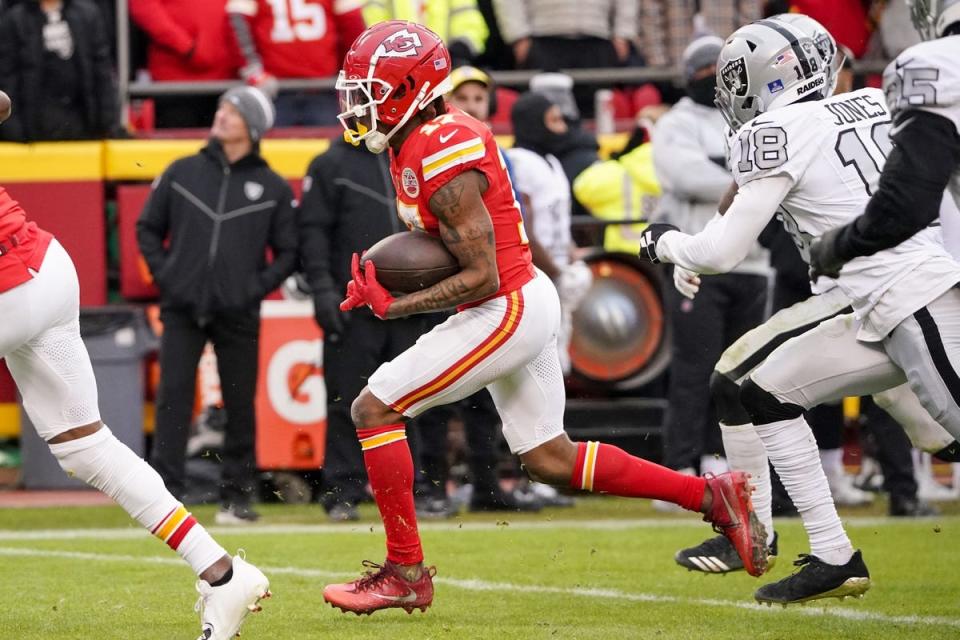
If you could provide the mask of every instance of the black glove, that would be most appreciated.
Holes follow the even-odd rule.
[[[326,338],[333,342],[337,342],[344,330],[344,319],[339,307],[342,296],[333,291],[329,290],[317,293],[314,297],[315,320],[323,331]]]
[[[679,228],[671,224],[659,223],[653,223],[648,225],[642,233],[640,240],[640,244],[639,257],[649,261],[654,264],[658,264],[661,262],[656,251],[656,245],[662,235],[669,231],[679,231]]]
[[[830,230],[813,240],[810,249],[810,275],[811,281],[815,281],[818,277],[823,276],[831,278],[837,278],[842,267],[846,261],[837,254],[837,242],[843,227],[839,227]]]

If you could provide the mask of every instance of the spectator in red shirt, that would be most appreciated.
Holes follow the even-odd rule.
[[[866,0],[790,0],[790,12],[805,14],[820,22],[840,44],[847,48],[857,59],[862,58],[866,52],[874,26],[868,12],[870,2]]]
[[[130,17],[150,38],[147,53],[148,70],[153,81],[189,81],[234,79],[238,77],[240,58],[232,48],[223,46],[230,36],[226,15],[226,0],[129,0]],[[157,127],[208,127],[218,106],[218,96],[172,96],[155,98]]]
[[[245,81],[275,96],[277,92],[277,79],[294,78],[324,78],[336,76],[345,52],[365,28],[361,10],[363,0],[227,0],[227,10],[238,48],[244,61],[240,74]],[[309,91],[279,94],[275,101],[277,115],[276,126],[315,125],[335,125],[339,107],[334,91]]]

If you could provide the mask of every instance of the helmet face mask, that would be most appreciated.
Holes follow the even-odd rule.
[[[923,40],[932,40],[943,36],[949,26],[960,21],[960,0],[906,0],[910,11],[911,20],[915,28]]]
[[[356,146],[364,140],[368,148],[376,154],[385,150],[390,139],[412,116],[449,90],[450,58],[445,46],[436,34],[419,24],[400,21],[391,21],[374,25],[359,36],[346,55],[336,85],[340,97],[341,111],[337,118],[345,130],[344,138]]]
[[[717,63],[717,106],[732,131],[736,131],[745,123],[766,111],[791,104],[812,95],[820,97],[827,95],[831,81],[821,55],[810,37],[793,25],[773,20],[762,20],[740,28],[727,39]]]

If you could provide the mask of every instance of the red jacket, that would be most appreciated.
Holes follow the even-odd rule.
[[[232,38],[225,10],[226,0],[128,0],[131,19],[151,37],[148,49],[148,69],[153,79],[159,81],[192,80],[215,80],[236,78],[241,62],[233,47],[226,45]]]

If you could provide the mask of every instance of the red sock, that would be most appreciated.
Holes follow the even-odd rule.
[[[406,440],[405,425],[401,423],[357,430],[373,495],[378,506],[386,533],[387,559],[393,563],[405,565],[416,564],[424,560],[417,525],[413,493],[414,467],[409,447]]]
[[[570,486],[575,489],[628,497],[638,497],[656,499],[672,502],[688,510],[699,511],[706,485],[704,478],[682,474],[649,461],[632,456],[615,446],[592,441],[578,443],[577,458]]]

